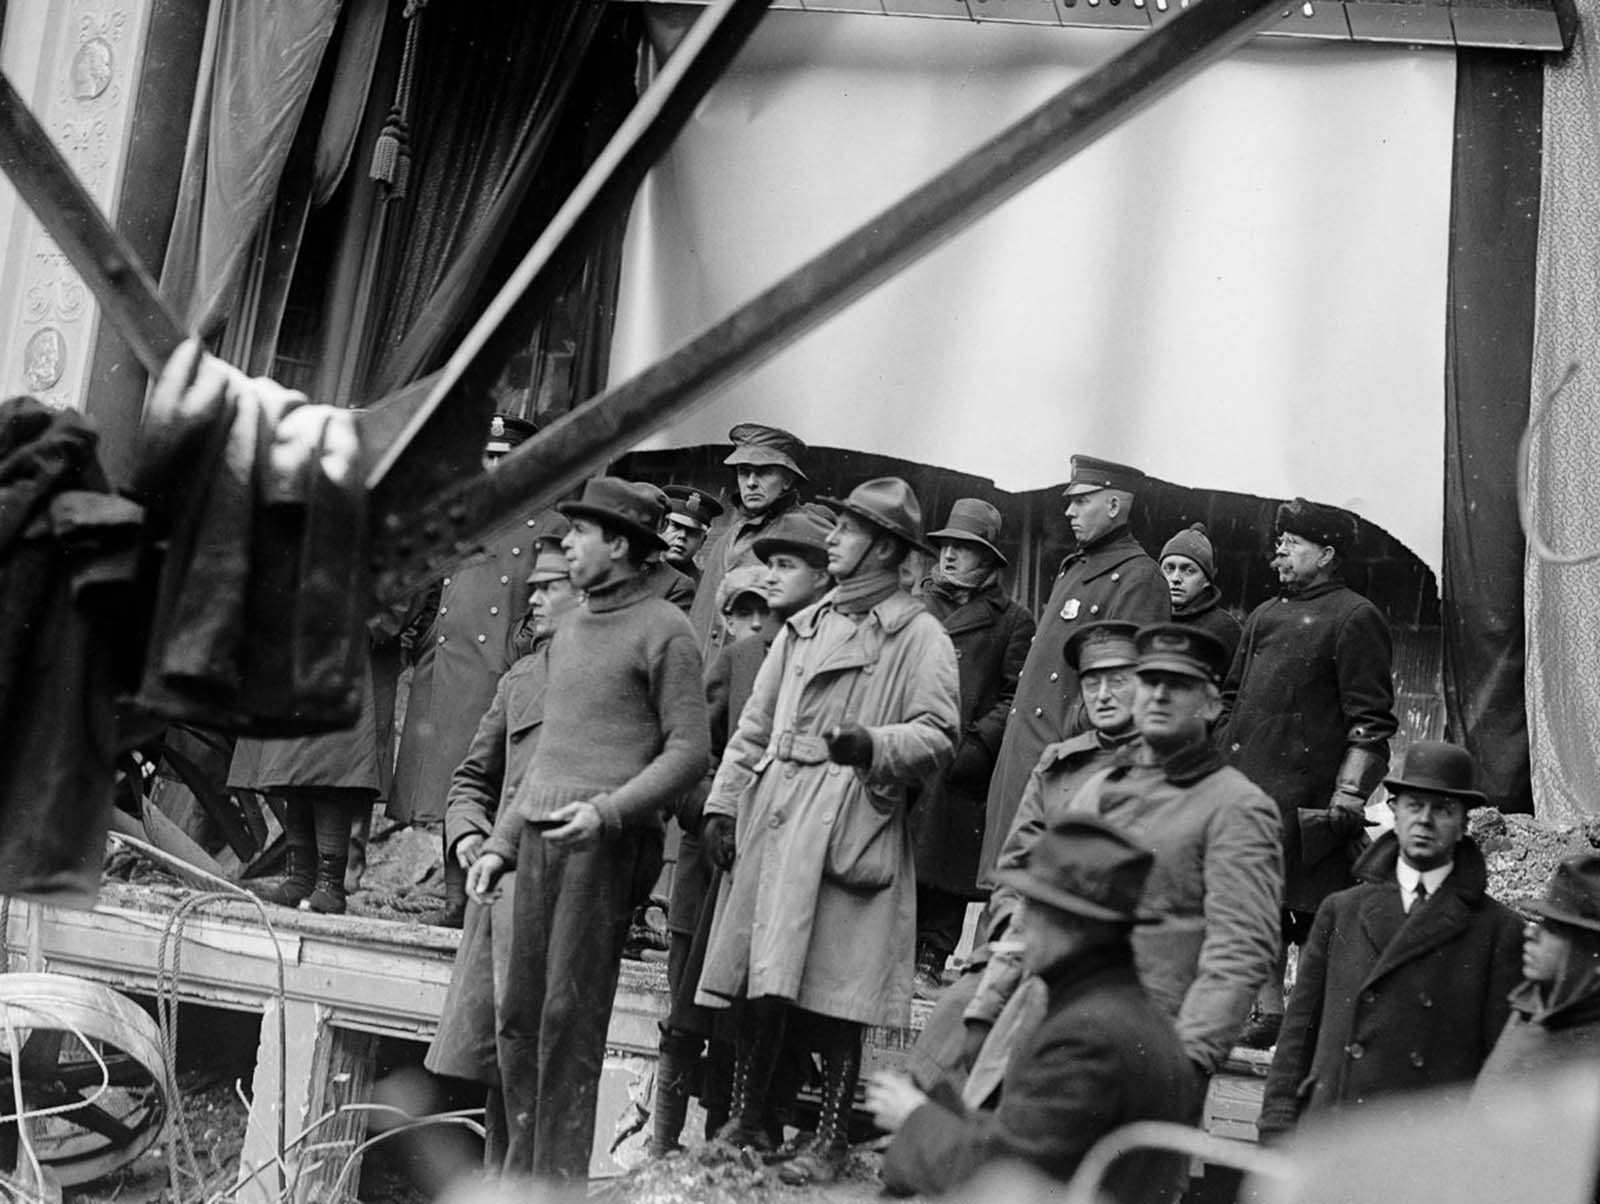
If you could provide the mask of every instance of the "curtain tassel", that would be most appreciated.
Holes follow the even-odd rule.
[[[422,8],[427,0],[409,0],[404,11],[407,27],[395,97],[375,144],[369,178],[387,186],[387,199],[399,199],[405,195],[411,165],[409,116],[417,46],[420,32]]]

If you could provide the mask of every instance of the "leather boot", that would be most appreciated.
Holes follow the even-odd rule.
[[[305,799],[289,798],[285,802],[285,868],[283,877],[270,883],[251,887],[253,893],[265,902],[292,907],[299,905],[312,891],[315,877],[316,853],[314,822],[311,804]]]
[[[717,1133],[716,1142],[763,1152],[771,1149],[772,1143],[763,1124],[764,1103],[783,1042],[787,1016],[787,1004],[774,998],[745,1002],[745,1015],[739,1029],[733,1069],[729,1119]]]
[[[467,871],[456,860],[453,854],[447,851],[443,865],[443,880],[445,899],[443,907],[427,913],[421,917],[421,922],[428,925],[459,929],[463,927],[467,901],[466,884]]]
[[[659,1047],[659,1059],[656,1075],[652,1137],[648,1146],[648,1155],[653,1158],[661,1158],[682,1148],[680,1141],[699,1058],[701,1039],[686,1033],[664,1028]]]
[[[943,986],[943,975],[946,957],[929,942],[918,942],[916,964],[913,986],[914,997],[924,999],[934,999],[941,993]]]
[[[791,1161],[779,1167],[779,1177],[784,1183],[794,1186],[826,1185],[835,1182],[844,1171],[849,1155],[848,1131],[860,1069],[862,1027],[857,1023],[831,1019],[823,1026],[822,1055],[824,1076],[818,1128],[810,1146]]]
[[[314,889],[301,905],[302,909],[328,914],[343,914],[346,908],[345,873],[348,866],[352,812],[361,792],[334,789],[319,792],[312,805],[317,850],[317,865]]]

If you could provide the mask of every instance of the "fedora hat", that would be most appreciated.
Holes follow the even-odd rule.
[[[1003,521],[999,510],[989,503],[977,498],[959,498],[952,505],[944,528],[928,534],[927,542],[935,544],[941,541],[954,541],[974,544],[986,549],[1003,566],[1009,561],[996,545],[1001,533]]]
[[[1024,896],[1054,909],[1094,919],[1131,925],[1154,922],[1155,917],[1140,915],[1138,905],[1153,863],[1153,854],[1104,821],[1091,816],[1069,814],[1056,821],[1033,846],[1025,869],[1006,871],[996,876]]]
[[[1064,644],[1065,661],[1080,674],[1102,669],[1134,666],[1138,661],[1136,642],[1138,625],[1132,622],[1111,620],[1088,624],[1076,631]]]
[[[1219,684],[1229,668],[1226,646],[1216,636],[1194,625],[1169,622],[1147,625],[1139,630],[1136,639],[1139,656],[1137,666],[1138,672],[1165,671]]]
[[[929,555],[936,554],[923,538],[921,506],[908,483],[898,477],[884,477],[870,480],[859,485],[845,499],[823,498],[822,503],[853,514]]]
[[[796,436],[780,428],[752,422],[736,424],[729,432],[729,439],[734,445],[734,451],[724,459],[724,464],[734,466],[745,464],[754,466],[775,465],[785,467],[802,479],[809,479],[799,465],[798,458],[806,454],[806,444]]]
[[[1481,806],[1487,803],[1486,795],[1474,788],[1476,775],[1474,760],[1465,748],[1443,741],[1426,740],[1414,742],[1407,748],[1398,773],[1384,779],[1383,784],[1392,792],[1403,790],[1422,791],[1459,798],[1471,805]]]
[[[1068,497],[1109,488],[1132,493],[1137,492],[1145,481],[1145,474],[1139,469],[1123,464],[1085,455],[1076,455],[1071,458],[1071,477],[1063,495]]]
[[[752,551],[763,563],[775,554],[788,552],[820,568],[826,568],[827,556],[826,540],[836,521],[836,516],[828,507],[815,503],[805,503],[786,513],[774,522],[765,534],[753,542]]]
[[[569,518],[585,517],[599,521],[641,543],[647,550],[661,550],[667,545],[657,532],[662,522],[664,493],[656,486],[631,482],[615,477],[597,477],[586,481],[579,501],[560,503],[556,510]]]
[[[1522,905],[1524,909],[1551,921],[1600,933],[1600,854],[1588,853],[1570,859],[1558,865],[1551,877],[1543,900],[1531,900]]]

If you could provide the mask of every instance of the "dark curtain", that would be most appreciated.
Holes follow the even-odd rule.
[[[1475,754],[1487,796],[1505,811],[1533,812],[1525,693],[1524,542],[1517,514],[1515,486],[1517,435],[1527,421],[1534,331],[1534,292],[1540,194],[1543,61],[1539,56],[1462,49],[1458,55],[1446,357],[1445,500],[1443,564],[1444,687],[1449,733]]]
[[[376,399],[439,366],[632,105],[637,30],[631,14],[611,14],[603,0],[555,5],[429,5],[424,11],[412,112],[412,162],[406,196],[389,204],[371,331],[375,332],[363,396]],[[599,271],[614,253],[602,246],[583,271],[591,287],[605,283]],[[565,304],[592,315],[603,296],[567,297]],[[521,376],[529,381],[543,372],[531,360]]]

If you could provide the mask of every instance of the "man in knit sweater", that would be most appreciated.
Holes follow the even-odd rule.
[[[469,875],[469,890],[482,900],[510,864],[517,868],[513,947],[499,1038],[499,1057],[509,1131],[504,1173],[561,1182],[585,1180],[593,1138],[595,1103],[622,949],[633,907],[659,871],[664,810],[704,775],[710,758],[701,659],[687,618],[673,605],[652,595],[640,574],[648,553],[660,548],[655,490],[610,477],[588,481],[580,501],[558,507],[573,523],[563,542],[574,585],[586,592],[586,600],[551,643],[544,734],[512,806],[505,808]]]

